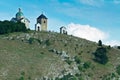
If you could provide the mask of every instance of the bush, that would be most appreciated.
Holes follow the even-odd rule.
[[[120,49],[120,46],[118,46],[118,49]]]
[[[32,80],[30,76],[29,75],[28,80]]]
[[[67,59],[64,61],[70,65],[72,62],[71,60]]]
[[[41,43],[42,45],[42,41],[38,39],[36,39],[40,45]]]
[[[78,67],[79,71],[83,71],[84,72],[85,71],[82,65],[79,65]]]
[[[24,80],[24,77],[22,76],[18,79],[20,80]]]
[[[28,42],[30,43],[28,44],[32,44],[34,40],[34,38],[29,38]]]
[[[18,22],[17,23],[5,20],[6,21],[0,21],[0,34],[6,34],[14,32],[27,32],[27,30],[24,23]]]
[[[89,62],[85,62],[83,65],[85,69],[86,69],[90,68],[91,63]]]
[[[107,49],[111,49],[111,48],[110,44],[108,47],[107,45]]]
[[[26,72],[21,72],[21,76],[22,74],[24,77],[25,73]]]
[[[49,39],[45,41],[46,45],[49,46],[50,46],[50,40]]]
[[[100,39],[98,42],[98,46],[102,46],[102,41]]]
[[[81,63],[81,61],[79,57],[77,56],[74,57],[76,63],[79,64]]]
[[[95,58],[95,62],[96,61],[102,64],[106,64],[108,62],[108,58],[106,54],[107,52],[106,48],[102,47],[101,47],[97,48],[97,49],[94,54]]]
[[[26,80],[24,79],[25,73],[26,72],[21,72],[21,78],[20,76],[19,80]]]
[[[116,68],[116,72],[117,72],[119,76],[120,74],[120,66],[119,64]]]

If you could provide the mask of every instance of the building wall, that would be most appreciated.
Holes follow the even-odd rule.
[[[41,18],[43,19],[37,19],[37,23],[40,23],[41,27],[41,31],[47,31],[47,19]]]
[[[22,19],[21,22],[24,23],[27,29],[29,28],[29,23],[26,19]]]
[[[36,25],[35,23],[35,31],[41,31],[41,26],[38,22]]]
[[[47,31],[47,19],[41,19],[41,30],[43,31]]]

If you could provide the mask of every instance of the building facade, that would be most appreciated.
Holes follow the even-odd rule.
[[[66,27],[62,26],[61,28],[60,26],[60,34],[67,34],[67,32]]]
[[[26,18],[25,18],[23,13],[19,7],[19,10],[16,14],[15,19],[14,17],[10,20],[14,22],[19,22],[19,21],[25,24],[25,25],[28,30],[30,21]]]
[[[35,25],[35,30],[38,31],[47,31],[47,22],[48,24],[47,20],[48,18],[43,14],[41,14],[37,19],[37,23]]]

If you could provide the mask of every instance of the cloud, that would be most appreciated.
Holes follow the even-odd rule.
[[[116,4],[120,4],[120,0],[114,0],[113,2]]]
[[[93,0],[80,0],[81,3],[90,5],[94,5],[95,3],[95,1]]]
[[[85,25],[70,23],[72,24],[69,24],[67,28],[68,34],[78,37],[88,39],[86,40],[94,41],[98,42],[98,40],[103,40],[107,39],[108,36],[107,33],[104,32],[96,28],[92,27],[89,25]]]
[[[79,0],[80,2],[80,3],[92,6],[100,6],[103,2],[105,0]]]
[[[114,40],[109,40],[111,41],[106,41],[105,44],[107,45],[116,46],[120,46],[120,41]]]

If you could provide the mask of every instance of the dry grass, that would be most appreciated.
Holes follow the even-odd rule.
[[[49,32],[51,33],[45,32],[39,32],[37,33],[32,32],[28,33],[14,33],[7,35],[1,35],[0,38],[0,80],[18,80],[21,76],[21,72],[25,72],[25,80],[28,80],[28,76],[29,77],[33,78],[30,80],[35,80],[35,78],[40,78],[47,75],[48,77],[52,77],[57,74],[61,73],[68,64],[61,60],[60,56],[57,55],[51,52],[49,52],[49,49],[55,49],[59,51],[64,51],[69,55],[72,57],[76,56],[76,55],[80,57],[82,62],[90,61],[92,63],[92,67],[90,69],[86,70],[84,74],[88,74],[89,73],[93,74],[92,79],[95,80],[99,80],[99,77],[106,74],[110,73],[115,72],[115,68],[114,67],[119,64],[120,58],[120,51],[113,49],[114,48],[110,49],[110,50],[107,55],[109,56],[109,63],[106,65],[102,65],[97,63],[93,61],[93,57],[94,57],[92,53],[96,50],[97,46],[97,43],[91,42],[87,40],[78,38],[71,36],[55,33]],[[12,40],[8,40],[9,37],[14,37],[22,35],[25,36],[23,35],[28,34],[33,38],[38,39],[42,41],[42,44],[40,44],[35,40],[32,45],[27,42],[22,41],[21,38],[17,39],[16,38]],[[50,45],[48,46],[46,46],[45,41],[48,40],[50,41]]]

